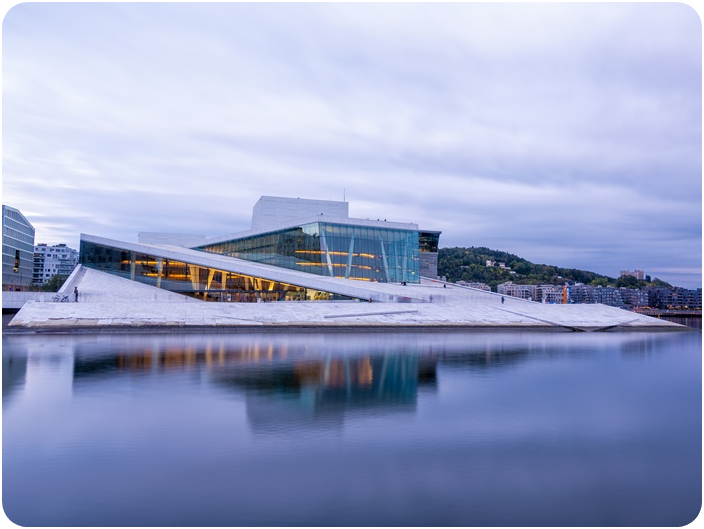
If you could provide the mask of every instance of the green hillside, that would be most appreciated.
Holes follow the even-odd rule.
[[[562,284],[566,282],[618,287],[639,288],[650,285],[671,286],[657,279],[651,282],[640,281],[633,277],[614,278],[588,271],[542,264],[534,264],[516,255],[483,247],[455,248],[439,248],[438,275],[446,277],[448,281],[455,282],[461,280],[469,282],[482,282],[489,285],[495,291],[498,284],[508,281],[512,281],[517,284]],[[497,262],[494,266],[486,267],[486,260]],[[498,262],[504,263],[511,270],[499,268]]]

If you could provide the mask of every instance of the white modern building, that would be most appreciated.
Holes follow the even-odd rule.
[[[139,242],[124,242],[81,233],[80,263],[57,295],[58,300],[74,301],[73,293],[78,291],[78,303],[27,302],[9,325],[24,332],[66,332],[80,328],[90,332],[117,331],[171,332],[181,329],[221,329],[227,332],[256,332],[271,331],[333,332],[404,330],[464,330],[490,327],[568,331],[607,330],[623,327],[682,329],[679,325],[600,305],[554,305],[539,303],[439,281],[433,277],[421,277],[421,253],[436,252],[439,232],[421,231],[416,224],[348,217],[347,203],[263,196],[255,207],[251,230],[217,237],[141,232]]]
[[[359,283],[383,283],[418,284],[423,273],[436,278],[439,231],[421,231],[417,224],[349,217],[347,202],[264,196],[254,205],[251,230],[207,238],[197,235],[140,232],[138,244],[116,241],[85,234],[81,235],[80,261],[83,266],[206,301],[277,301],[298,300],[369,299],[373,298]],[[353,280],[347,288],[326,289],[326,278]]]
[[[34,258],[33,281],[34,285],[41,286],[56,275],[68,277],[79,262],[79,253],[77,250],[67,247],[66,244],[51,245],[43,244],[39,244],[34,247]]]

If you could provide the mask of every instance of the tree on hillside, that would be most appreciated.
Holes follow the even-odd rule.
[[[652,281],[650,285],[652,286],[663,287],[672,288],[672,285],[656,277]]]
[[[509,253],[483,247],[455,248],[440,248],[438,260],[438,273],[452,282],[463,280],[469,282],[482,282],[491,286],[495,290],[496,285],[508,281],[512,281],[517,284],[562,284],[567,281],[589,284],[595,279],[602,278],[601,284],[607,285],[615,280],[592,272],[575,269],[562,268],[543,264],[535,264],[517,256]],[[512,270],[501,269],[498,265],[487,267],[486,261],[503,262]]]
[[[592,286],[600,286],[605,287],[609,285],[608,279],[605,277],[599,277],[601,278],[596,278],[589,283]]]
[[[626,276],[621,276],[617,279],[616,283],[616,287],[620,288],[623,287],[631,289],[636,289],[641,287],[641,281],[636,278],[636,277],[628,275],[624,275]]]

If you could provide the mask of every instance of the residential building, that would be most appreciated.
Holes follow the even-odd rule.
[[[639,307],[650,307],[662,309],[673,309],[702,310],[702,289],[690,290],[678,287],[648,287],[641,289],[618,288],[578,284],[567,286],[568,292],[568,302],[578,304],[602,304],[621,308],[632,309]],[[546,285],[514,285],[511,281],[497,286],[497,290],[500,294],[547,303],[564,303],[564,286]]]
[[[464,286],[480,290],[489,291],[491,291],[491,287],[488,285],[484,283],[480,282],[468,282],[461,280],[456,282],[457,286],[458,285]]]
[[[607,287],[597,286],[594,291],[596,302],[597,303],[618,307],[622,307],[624,305],[620,289],[608,286]]]
[[[548,285],[543,284],[536,287],[536,300],[545,303],[562,304],[564,301],[564,292],[562,286]]]
[[[497,292],[500,294],[523,299],[534,300],[538,299],[537,291],[538,287],[535,285],[518,285],[511,282],[506,282],[497,286]]]
[[[683,307],[689,309],[702,309],[702,289],[700,288],[698,289],[681,289],[681,302]]]
[[[647,307],[649,301],[647,292],[643,290],[637,289],[619,288],[619,291],[622,302],[629,308],[638,307]]]
[[[2,204],[2,226],[3,230],[2,243],[2,290],[26,290],[32,285],[33,277],[33,257],[35,230],[33,226],[19,210]]]
[[[577,284],[570,287],[570,298],[573,303],[584,304],[592,304],[597,303],[597,297],[594,291],[596,287],[582,284]]]
[[[621,272],[620,270],[620,277],[627,276],[631,276],[635,277],[639,280],[644,280],[645,278],[645,272],[641,270],[636,270],[630,271],[626,270],[622,270]]]
[[[647,287],[643,289],[648,295],[648,306],[660,309],[672,309],[701,310],[702,306],[702,289],[690,290],[679,287]]]
[[[50,246],[46,244],[39,244],[34,247],[34,259],[33,282],[35,286],[41,286],[57,274],[66,277],[68,277],[78,263],[79,259],[79,253],[77,250],[67,247],[66,244],[61,244]]]

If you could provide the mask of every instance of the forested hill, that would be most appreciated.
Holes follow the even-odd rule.
[[[535,264],[513,254],[483,247],[467,247],[439,248],[438,274],[446,277],[448,281],[455,282],[461,280],[469,282],[482,282],[491,286],[495,292],[497,285],[506,281],[512,281],[519,284],[563,284],[567,281],[587,284],[616,285],[619,281],[610,277],[587,271],[540,264]],[[485,266],[487,260],[495,261],[496,265],[489,267]],[[499,268],[498,262],[504,263],[511,270]],[[633,283],[632,288],[640,286]],[[633,278],[636,283],[643,283]],[[630,282],[627,278],[623,282]]]

